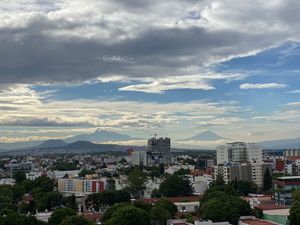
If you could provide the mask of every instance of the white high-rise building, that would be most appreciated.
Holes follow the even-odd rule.
[[[146,166],[147,164],[147,156],[145,151],[134,151],[133,153],[132,151],[131,162],[134,165],[141,165]]]
[[[262,149],[255,144],[253,143],[236,142],[232,143],[228,143],[224,145],[220,146],[217,146],[217,164],[221,164],[233,162],[239,163],[243,163],[252,162],[261,163],[262,161]]]

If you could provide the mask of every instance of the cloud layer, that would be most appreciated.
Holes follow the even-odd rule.
[[[124,86],[121,90],[126,91],[162,92],[169,89],[186,88],[206,90],[212,90],[213,86],[205,77],[205,70],[215,64],[232,58],[254,54],[268,48],[276,46],[288,40],[299,40],[299,13],[300,5],[297,1],[289,0],[280,0],[268,2],[255,1],[250,3],[245,1],[237,2],[232,0],[218,1],[184,1],[174,0],[171,4],[164,1],[150,1],[92,0],[87,2],[80,0],[69,1],[63,0],[48,1],[30,0],[3,0],[0,9],[0,43],[1,47],[0,60],[0,83],[5,84],[21,83],[25,84],[76,83],[98,78],[106,78],[115,75],[125,79],[140,79],[140,84]],[[190,73],[184,72],[182,67],[196,66],[195,79],[190,82]],[[176,77],[174,83],[170,77]]]

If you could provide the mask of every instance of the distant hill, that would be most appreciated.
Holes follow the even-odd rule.
[[[0,149],[4,150],[2,151],[12,150],[28,148],[34,147],[42,143],[44,141],[26,141],[28,142],[23,142],[7,143],[0,143]]]
[[[61,147],[66,145],[68,144],[61,140],[48,140],[32,148],[46,148],[57,147]]]
[[[57,154],[62,153],[84,153],[103,152],[123,152],[129,148],[131,147],[127,146],[122,146],[111,144],[97,144],[85,141],[79,141],[67,144],[61,145],[59,145],[64,143],[60,141],[59,142],[55,141],[50,141],[37,146],[33,148],[29,148],[14,150],[10,150],[10,152],[16,152],[18,153],[23,152],[35,154],[35,153],[40,154],[40,153],[44,154],[53,153]],[[52,146],[50,145],[54,144],[57,146]]]
[[[286,139],[276,140],[266,141],[258,143],[258,144],[267,149],[282,149],[295,148],[299,148],[300,150],[300,137],[292,139]]]
[[[60,147],[65,145],[68,143],[72,143],[78,141],[84,141],[100,143],[111,142],[125,141],[136,140],[140,140],[140,138],[131,137],[131,136],[123,134],[120,134],[116,132],[97,129],[95,132],[87,134],[82,134],[71,137],[61,140],[50,140],[30,141],[26,142],[4,143],[0,143],[0,151],[15,150],[31,148],[43,148]]]
[[[229,139],[220,136],[213,132],[209,131],[204,131],[191,137],[186,139],[180,140],[183,141],[216,141],[223,140],[227,140]]]
[[[94,132],[89,134],[82,134],[71,137],[64,140],[65,142],[70,143],[78,141],[84,141],[95,142],[102,143],[100,142],[122,141],[137,140],[140,138],[135,138],[128,135],[122,134],[120,134],[116,132],[103,130],[98,129]]]

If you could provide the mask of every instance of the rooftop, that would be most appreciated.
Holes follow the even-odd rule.
[[[291,179],[289,180],[296,179],[300,179],[300,176],[286,176],[282,177],[278,177],[277,179],[284,180],[288,180]]]
[[[245,224],[252,225],[277,225],[277,223],[274,223],[269,221],[258,219],[241,219],[241,222]]]

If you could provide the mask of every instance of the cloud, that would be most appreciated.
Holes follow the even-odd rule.
[[[162,92],[169,89],[162,86],[167,86],[171,89],[184,88],[187,84],[187,88],[212,89],[211,81],[199,81],[199,83],[189,83],[189,74],[180,70],[185,66],[195,65],[203,70],[210,68],[219,63],[233,58],[251,55],[279,45],[289,40],[298,41],[300,36],[299,15],[300,4],[296,1],[288,0],[280,0],[273,2],[252,1],[251,4],[245,1],[236,2],[232,0],[216,1],[186,1],[174,0],[171,4],[163,1],[131,1],[92,0],[88,2],[80,0],[69,1],[65,0],[48,1],[30,0],[3,0],[0,9],[0,44],[2,48],[0,54],[0,84],[55,84],[59,83],[68,84],[84,82],[95,79],[109,79],[113,73],[130,79],[149,78],[156,79],[182,76],[185,81],[173,84],[158,81],[158,88],[152,82],[148,82],[122,88],[122,90],[135,90],[151,92]],[[268,16],[264,13],[268,10]]]
[[[244,79],[248,74],[236,73],[214,73],[209,71],[198,74],[189,75],[181,76],[171,76],[164,78],[155,78],[147,77],[143,79],[130,79],[132,80],[127,79],[127,81],[137,81],[143,84],[138,84],[130,85],[123,87],[119,88],[120,91],[134,91],[150,93],[162,93],[167,90],[184,89],[194,89],[207,91],[208,90],[213,90],[216,88],[212,85],[208,83],[213,80],[224,80],[228,82]],[[111,81],[112,80],[126,81],[126,78],[118,77],[112,77]],[[101,79],[99,80],[105,81],[105,79]]]
[[[300,90],[294,90],[290,91],[284,93],[291,94],[300,94]]]
[[[295,107],[296,105],[296,107],[300,106],[300,102],[289,102],[291,103],[287,103],[286,106],[290,106]]]
[[[240,85],[240,89],[271,89],[284,88],[288,86],[284,84],[274,83],[259,83],[253,84],[249,83],[245,83]]]
[[[139,132],[162,130],[180,130],[184,127],[194,127],[199,120],[206,121],[207,124],[222,125],[220,124],[238,122],[237,118],[231,118],[230,115],[244,112],[244,108],[240,107],[238,102],[230,102],[193,101],[166,103],[131,101],[114,101],[77,99],[71,100],[59,100],[43,97],[47,91],[40,92],[32,90],[29,86],[21,86],[14,89],[10,89],[1,93],[0,100],[0,106],[3,110],[0,116],[0,125],[7,130],[15,129],[17,127],[27,130],[31,127],[31,135],[34,133],[39,134],[43,130],[47,130],[51,131],[53,136],[57,136],[67,130],[67,134],[78,133],[78,128],[85,129],[99,128],[125,131],[130,132]],[[220,117],[227,117],[230,121],[228,122],[224,119],[217,120]],[[20,98],[24,104],[19,104]],[[7,133],[2,131],[5,136]]]

